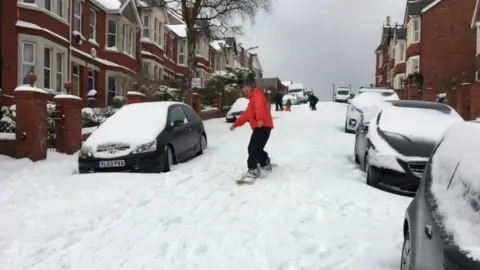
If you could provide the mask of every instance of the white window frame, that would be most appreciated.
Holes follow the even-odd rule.
[[[159,42],[159,19],[155,17],[154,19],[154,23],[153,25],[154,29],[153,30],[154,42],[158,44]]]
[[[93,90],[94,88],[95,90],[95,83],[96,79],[95,74],[95,70],[90,68],[88,70],[88,78],[87,82],[91,77],[92,79]],[[88,89],[88,86],[87,87]]]
[[[23,41],[21,47],[22,57],[21,73],[22,75],[21,80],[22,84],[27,75],[28,77],[28,74],[24,74],[24,67],[27,66],[31,68],[29,69],[30,71],[32,66],[33,68],[33,73],[35,73],[36,66],[36,43],[33,42]],[[25,45],[32,45],[32,51],[33,57],[32,62],[29,62],[25,60]]]
[[[62,52],[57,52],[59,51],[55,52],[56,69],[55,73],[56,89],[54,89],[58,92],[62,92],[64,83],[65,83],[65,69],[64,65],[65,59],[65,54]],[[59,63],[58,60],[60,57],[60,66],[57,64]]]
[[[174,58],[174,46],[175,42],[174,42],[176,38],[172,36],[170,39],[170,43],[171,43],[169,47],[169,58],[173,60]]]
[[[80,80],[81,66],[77,64],[72,64],[72,94],[78,96],[80,96]],[[75,68],[77,69],[78,73],[77,75],[75,72]]]
[[[163,42],[164,54],[166,54],[167,45],[168,39],[168,32],[165,28],[164,26]]]
[[[22,0],[21,2],[29,4],[35,4],[37,0]]]
[[[142,30],[142,37],[150,39],[150,15],[143,15],[142,18],[143,29]],[[146,22],[148,23],[145,23]]]
[[[97,18],[97,14],[96,10],[92,9],[90,9],[89,20],[89,39],[95,41],[96,41],[96,32]],[[92,20],[93,17],[93,22]]]
[[[412,22],[412,39],[413,43],[419,42],[420,40],[420,19],[418,18],[414,18]],[[416,25],[418,28],[417,30],[415,27]]]
[[[127,35],[127,53],[132,56],[134,56],[134,40],[135,34],[133,30],[133,27],[129,26],[127,28],[128,37]]]
[[[419,66],[419,59],[415,58],[413,58],[411,63],[412,65],[411,70],[412,68],[412,73],[418,72],[417,73],[420,71]]]
[[[405,45],[402,41],[399,45],[399,58],[400,62],[404,62],[405,60]]]
[[[73,0],[73,6],[74,4],[73,11],[73,27],[74,31],[76,31],[80,33],[82,33],[82,23],[83,5],[83,1],[79,0]],[[77,5],[78,4],[79,9],[80,10],[76,9]],[[78,29],[77,29],[76,25],[78,22]]]
[[[107,33],[106,48],[116,48],[118,44],[118,39],[117,41],[118,35],[119,22],[115,19],[109,18],[107,20]],[[110,27],[110,22],[115,22],[115,27],[114,32],[110,31],[112,30]],[[109,43],[110,39],[112,36],[115,44],[112,47]]]
[[[178,39],[177,43],[178,57],[178,64],[181,65],[186,65],[186,53],[185,55],[186,40],[184,39]],[[182,59],[183,56],[183,61],[179,61]]]
[[[44,65],[43,66],[44,74],[43,79],[44,77],[43,86],[43,87],[48,89],[52,89],[52,68],[54,57],[54,50],[51,48],[47,46],[46,46],[43,48],[44,52],[44,62],[43,60]],[[45,50],[49,50],[49,65],[47,68],[46,61]],[[45,84],[45,79],[48,78],[48,88]],[[48,70],[49,75],[47,78],[45,75],[45,71]]]
[[[58,16],[62,18],[64,17],[64,13],[65,5],[64,0],[58,0],[54,3],[56,3],[56,8],[55,12]]]
[[[44,0],[44,8],[48,11],[50,12],[54,12],[54,0]],[[49,7],[48,8],[47,3],[49,3]]]
[[[379,53],[378,54],[378,68],[381,68],[383,65],[383,53],[381,52]]]
[[[143,61],[142,64],[142,72],[145,77],[150,77],[150,63],[148,62]]]

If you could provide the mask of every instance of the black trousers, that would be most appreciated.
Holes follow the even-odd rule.
[[[276,111],[279,111],[279,107],[281,109],[283,109],[283,106],[281,102],[276,102]]]
[[[260,128],[255,128],[252,133],[249,145],[248,146],[248,158],[247,163],[248,169],[257,169],[257,162],[261,166],[266,166],[269,159],[268,153],[263,150],[268,141],[270,134],[272,128],[262,127]]]

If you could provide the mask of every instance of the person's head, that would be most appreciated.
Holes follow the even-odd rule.
[[[253,90],[253,84],[247,83],[242,87],[244,88],[242,88],[244,94],[246,95],[244,96],[248,96]]]

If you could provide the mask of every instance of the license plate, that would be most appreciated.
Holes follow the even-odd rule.
[[[125,161],[123,160],[111,160],[107,161],[99,161],[98,166],[100,168],[105,168],[120,167],[124,167],[125,165]]]

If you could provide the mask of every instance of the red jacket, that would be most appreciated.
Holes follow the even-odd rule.
[[[258,128],[258,121],[262,120],[264,122],[263,127],[273,128],[273,122],[268,103],[259,86],[255,86],[257,87],[246,97],[250,100],[247,108],[234,123],[233,126],[236,127],[242,126],[248,120],[250,125],[252,129]]]

